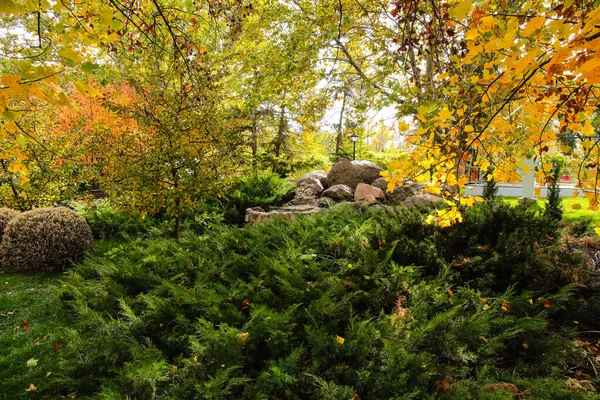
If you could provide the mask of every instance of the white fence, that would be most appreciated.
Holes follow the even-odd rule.
[[[509,197],[523,197],[523,189],[521,184],[498,184],[498,196]],[[560,189],[561,197],[573,197],[574,191],[578,191],[578,197],[584,197],[582,189],[575,189],[574,185],[560,185]],[[483,184],[472,184],[465,186],[465,195],[481,196],[483,191]],[[541,193],[540,197],[547,197],[547,187],[541,187]]]

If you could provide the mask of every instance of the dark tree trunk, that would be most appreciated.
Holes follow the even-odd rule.
[[[279,124],[278,129],[277,136],[275,142],[275,154],[276,158],[279,158],[282,150],[285,144],[285,136],[287,129],[287,122],[285,118],[285,111],[286,107],[285,104],[282,104],[280,112]]]

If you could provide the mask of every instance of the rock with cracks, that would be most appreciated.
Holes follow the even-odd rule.
[[[296,219],[297,215],[304,215],[317,213],[321,210],[312,206],[290,206],[289,208],[276,210],[267,212],[259,208],[250,208],[246,210],[246,222],[253,223],[258,223],[267,220],[272,220],[278,218],[289,221],[292,221]]]
[[[345,185],[351,188],[352,192],[359,183],[364,183],[364,182],[359,172],[352,163],[348,159],[341,158],[334,164],[329,172],[327,177],[329,186],[331,187],[337,185]]]
[[[319,180],[324,189],[328,187],[327,172],[320,170],[315,170],[302,175],[297,181],[297,185],[301,182],[305,181],[306,180],[315,179]]]
[[[353,192],[352,188],[347,185],[341,184],[331,186],[322,193],[322,197],[327,197],[337,201],[345,201],[353,199]]]
[[[324,188],[319,179],[311,177],[306,177],[297,181],[296,186],[296,197],[309,197],[318,198],[322,192],[323,192]]]

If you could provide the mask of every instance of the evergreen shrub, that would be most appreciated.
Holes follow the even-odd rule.
[[[557,161],[553,163],[553,168],[551,177],[549,177],[549,181],[547,193],[547,198],[545,211],[545,215],[548,219],[548,220],[556,223],[562,220],[564,209],[561,196],[559,183],[563,164]]]
[[[77,397],[160,399],[511,399],[524,393],[531,399],[592,398],[585,393],[570,392],[565,378],[597,381],[581,349],[574,344],[576,326],[570,316],[570,306],[582,297],[580,288],[595,291],[587,280],[577,280],[571,271],[582,266],[581,259],[571,255],[555,241],[556,232],[544,227],[539,216],[524,209],[484,204],[465,211],[465,223],[444,230],[424,223],[426,211],[400,208],[393,212],[340,207],[292,222],[277,221],[239,228],[217,227],[208,235],[172,240],[135,240],[117,247],[105,258],[93,257],[70,271],[60,297],[65,311],[73,320],[73,329],[66,335],[57,378],[65,394],[76,393]],[[589,330],[599,330],[598,321],[592,321]]]
[[[10,220],[6,227],[0,249],[0,259],[3,269],[11,273],[32,273],[61,270],[71,264],[83,261],[85,253],[94,251],[94,245],[92,233],[85,219],[72,210],[65,207],[37,209],[25,212]]]
[[[231,189],[220,199],[214,199],[210,203],[217,205],[217,209],[222,212],[225,221],[234,224],[240,224],[244,222],[246,208],[259,207],[268,208],[274,206],[279,206],[293,198],[295,190],[295,185],[287,179],[269,171],[260,171],[246,177]]]
[[[146,237],[150,236],[153,231],[160,227],[163,223],[160,219],[152,216],[146,216],[142,217],[139,213],[133,213],[122,210],[106,201],[103,201],[98,203],[79,207],[78,211],[85,219],[89,225],[95,239],[118,239],[123,238]]]

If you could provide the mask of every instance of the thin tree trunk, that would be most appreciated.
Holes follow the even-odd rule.
[[[336,147],[335,152],[336,156],[338,156],[340,152],[341,144],[342,146],[343,130],[343,119],[346,103],[346,92],[344,89],[343,94],[343,99],[338,126],[338,130],[336,140]]]
[[[179,209],[175,218],[174,238],[178,241],[180,240],[181,220],[181,213]]]
[[[280,158],[281,151],[284,146],[285,142],[285,134],[287,129],[285,117],[285,111],[286,107],[285,104],[282,104],[280,114],[279,122],[278,131],[275,143],[275,154],[276,158]]]
[[[251,145],[252,151],[253,164],[255,167],[257,162],[258,142],[258,132],[257,119],[258,121],[257,114],[257,110],[255,107],[252,112],[252,127],[251,125],[252,139]]]

